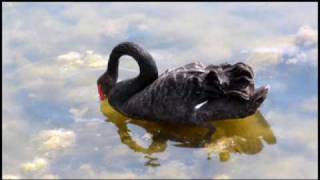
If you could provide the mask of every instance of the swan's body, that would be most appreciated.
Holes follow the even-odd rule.
[[[268,90],[265,86],[255,91],[254,84],[254,75],[252,69],[247,65],[243,63],[238,63],[234,65],[227,64],[223,64],[216,66],[212,65],[206,66],[200,63],[193,63],[165,72],[158,76],[156,65],[150,54],[134,43],[125,42],[120,44],[114,48],[110,56],[107,72],[102,75],[98,81],[99,91],[101,99],[108,98],[111,105],[118,111],[128,117],[160,122],[177,124],[192,125],[206,127],[213,129],[208,122],[214,120],[245,117],[254,114],[265,98]],[[140,74],[135,78],[116,83],[118,72],[118,68],[119,58],[123,55],[130,55],[138,62],[140,69]]]

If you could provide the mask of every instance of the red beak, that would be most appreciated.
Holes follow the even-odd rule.
[[[102,101],[106,99],[106,96],[103,91],[102,86],[100,83],[98,86],[98,90],[101,102]]]

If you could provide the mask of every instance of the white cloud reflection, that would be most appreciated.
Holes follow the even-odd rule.
[[[290,64],[305,63],[309,63],[313,65],[317,64],[318,31],[309,26],[301,26],[296,34],[290,36],[290,35],[285,38],[278,38],[278,40],[274,41],[270,45],[266,47],[262,47],[254,48],[250,50],[242,50],[242,54],[245,56],[244,60],[258,70],[262,69],[266,69],[276,65],[280,63]]]
[[[65,149],[68,148],[74,144],[76,137],[75,133],[73,131],[61,129],[54,129],[52,130],[45,130],[41,131],[38,138],[42,142],[40,148],[41,150],[46,152],[51,151],[60,151]]]
[[[309,26],[304,26],[300,28],[296,35],[295,39],[295,43],[299,46],[305,47],[306,48],[310,47],[315,46],[318,44],[318,31]]]
[[[215,176],[211,179],[230,179],[230,177],[228,175],[224,174],[220,174]]]
[[[21,177],[17,175],[9,174],[4,174],[2,177],[2,179],[21,179]]]
[[[25,163],[24,162],[21,166],[24,172],[28,172],[37,171],[47,167],[48,165],[48,163],[46,159],[37,157],[38,158],[36,158],[31,162]]]
[[[309,112],[318,112],[318,101],[317,97],[312,97],[314,98],[307,99],[303,102],[302,103],[302,107],[301,105],[302,110]]]
[[[80,171],[74,176],[79,178],[94,179],[137,179],[137,175],[131,172],[124,172],[118,171],[120,172],[115,171],[115,172],[110,171],[106,171],[98,172],[89,164],[83,164],[79,167],[78,171]]]

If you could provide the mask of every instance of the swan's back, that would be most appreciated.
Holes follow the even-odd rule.
[[[124,112],[129,112],[128,116],[132,117],[156,120],[157,121],[170,121],[170,123],[176,123],[178,120],[180,124],[185,122],[193,111],[195,106],[205,100],[205,98],[201,92],[201,86],[203,79],[203,75],[206,71],[204,65],[198,62],[196,63],[191,63],[181,67],[172,70],[168,70],[163,73],[152,83],[143,90],[130,98],[124,106]]]
[[[154,121],[176,124],[195,125],[205,125],[210,120],[218,120],[230,118],[241,118],[253,114],[265,99],[268,89],[264,87],[257,89],[254,88],[252,71],[248,66],[242,63],[238,63],[234,65],[226,64],[222,64],[218,66],[210,65],[207,67],[200,63],[191,63],[173,70],[164,72],[154,81],[145,88],[132,96],[121,106],[121,112],[129,117]]]

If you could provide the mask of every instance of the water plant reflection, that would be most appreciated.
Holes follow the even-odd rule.
[[[122,143],[126,144],[131,150],[145,154],[147,155],[145,157],[149,159],[145,165],[152,166],[157,166],[161,165],[155,162],[157,159],[150,156],[154,153],[165,152],[169,140],[175,143],[174,146],[185,148],[206,148],[208,155],[208,159],[210,159],[212,153],[219,155],[220,161],[229,161],[231,153],[237,153],[251,155],[259,153],[263,148],[262,139],[268,144],[276,144],[276,138],[267,122],[259,111],[252,115],[242,119],[232,119],[212,122],[217,129],[214,135],[213,135],[209,144],[205,144],[205,136],[208,130],[204,128],[196,127],[188,127],[163,124],[127,118],[113,109],[109,104],[107,100],[101,102],[101,109],[104,115],[108,117],[107,121],[113,123],[118,128],[118,132]],[[151,135],[151,142],[148,147],[144,147],[135,141],[130,134],[128,124],[136,125],[145,129],[147,133]]]

